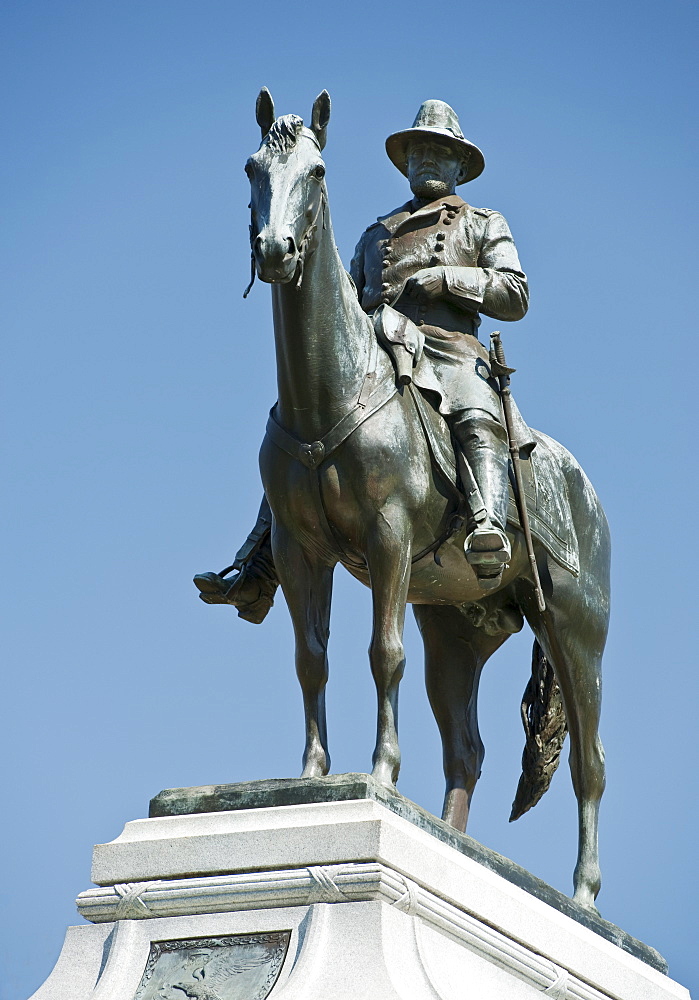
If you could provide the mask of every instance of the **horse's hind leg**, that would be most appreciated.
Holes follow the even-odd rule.
[[[330,766],[326,722],[325,692],[328,676],[327,648],[329,633],[333,569],[304,550],[281,528],[276,529],[273,541],[275,564],[290,613],[295,634],[296,671],[302,690],[305,716],[306,734],[302,777],[318,777],[328,773]]]
[[[478,728],[477,709],[478,686],[483,665],[508,636],[503,634],[494,637],[477,628],[455,607],[445,606],[415,605],[413,609],[422,635],[425,651],[425,672],[428,697],[442,738],[446,791],[442,819],[463,832],[466,828],[472,794],[480,774],[484,751]]]
[[[570,738],[569,760],[573,785],[578,805],[579,840],[577,861],[574,874],[574,900],[592,909],[601,884],[598,848],[598,811],[605,784],[604,754],[598,731],[601,702],[601,661],[606,637],[608,617],[607,596],[604,587],[595,587],[592,579],[575,581],[568,573],[549,561],[552,590],[546,597],[548,608],[542,617],[530,599],[523,603],[529,622],[554,670],[561,691]]]

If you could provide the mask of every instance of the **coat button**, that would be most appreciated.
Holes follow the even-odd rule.
[[[451,225],[452,219],[454,217],[448,217],[443,220],[443,225],[447,226]]]
[[[435,246],[435,251],[439,253],[444,251],[444,244],[438,243]]]
[[[389,288],[390,287],[388,283],[382,283],[381,289],[382,287],[382,292],[387,292]]]
[[[436,236],[437,240],[444,240],[446,236],[446,234],[442,232],[438,232]]]
[[[382,261],[382,266],[384,269],[389,267],[390,266],[390,262],[389,260],[386,260]]]
[[[429,262],[431,266],[437,265],[441,262],[439,257],[435,256],[432,256]]]

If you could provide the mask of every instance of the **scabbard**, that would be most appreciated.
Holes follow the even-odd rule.
[[[527,508],[521,469],[519,447],[515,436],[512,412],[512,398],[509,386],[510,369],[506,365],[499,333],[493,333],[491,337],[494,360],[500,370],[497,375],[500,386],[500,394],[515,482],[515,500],[525,541],[530,568],[534,583],[538,608],[542,613],[547,610],[537,566]]]

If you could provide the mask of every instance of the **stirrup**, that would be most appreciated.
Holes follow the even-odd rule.
[[[474,567],[476,570],[476,578],[481,589],[486,592],[498,589],[501,586],[504,568],[504,565],[501,565],[498,571],[491,575],[486,575],[479,571],[479,567]]]
[[[473,566],[480,585],[483,590],[489,590],[496,589],[501,583],[503,570],[511,558],[511,549],[509,541],[504,531],[491,523],[487,523],[477,527],[470,533],[464,544],[464,548],[467,561]]]

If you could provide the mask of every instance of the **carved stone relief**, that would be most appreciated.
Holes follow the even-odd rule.
[[[290,931],[269,933],[153,942],[142,980],[134,1000],[252,1000],[264,1000],[269,994],[279,974],[288,947]]]

